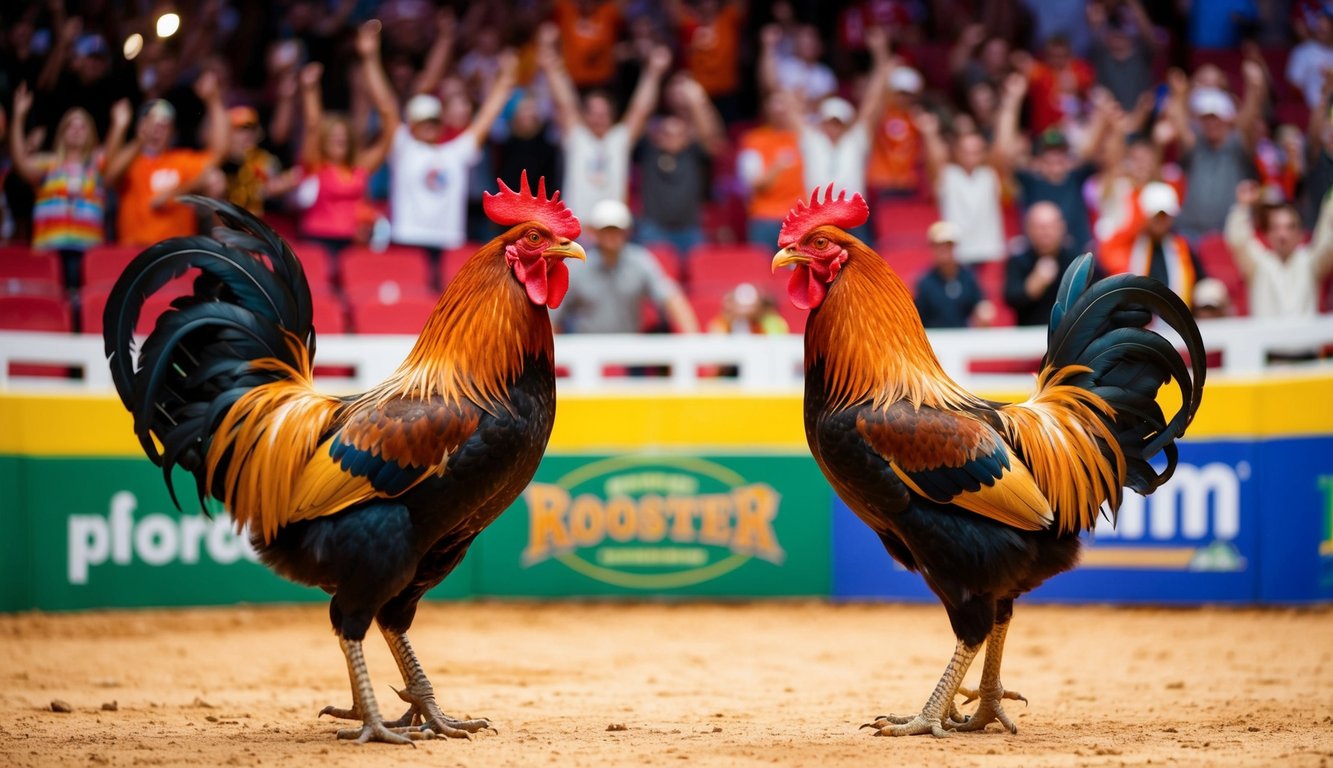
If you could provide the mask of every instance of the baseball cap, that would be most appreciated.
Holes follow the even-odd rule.
[[[74,44],[74,53],[76,57],[85,57],[99,55],[106,55],[110,52],[105,40],[101,35],[95,34],[86,34],[79,37]]]
[[[1202,278],[1195,283],[1192,292],[1193,305],[1197,308],[1208,307],[1221,309],[1227,306],[1229,299],[1229,293],[1225,283],[1215,278]]]
[[[1039,154],[1047,150],[1052,150],[1056,149],[1067,150],[1069,147],[1068,141],[1063,132],[1055,128],[1049,128],[1040,134],[1034,139],[1033,150],[1034,155]]]
[[[1190,104],[1192,112],[1198,116],[1214,115],[1224,120],[1233,120],[1236,115],[1236,108],[1234,102],[1229,94],[1221,89],[1209,87],[1201,87],[1194,90],[1190,97]]]
[[[442,104],[438,98],[429,94],[418,94],[410,99],[407,103],[405,113],[408,124],[431,120],[439,120],[442,114]]]
[[[1150,182],[1144,186],[1139,195],[1140,206],[1144,214],[1150,217],[1160,213],[1175,217],[1179,212],[1180,206],[1178,194],[1172,186],[1162,182]]]
[[[838,120],[844,123],[851,123],[855,118],[856,110],[848,101],[839,97],[834,96],[825,99],[820,103],[819,112],[820,120]]]
[[[230,124],[233,128],[245,126],[257,126],[259,122],[258,114],[254,108],[249,106],[235,106],[228,109],[228,115]]]
[[[952,222],[945,220],[933,222],[927,230],[927,239],[930,244],[953,243],[957,243],[957,228]]]
[[[594,205],[588,217],[589,226],[594,229],[615,228],[625,230],[630,229],[633,223],[633,218],[628,208],[624,203],[617,200],[608,199],[601,201]]]
[[[176,117],[176,110],[170,103],[162,99],[153,99],[143,104],[140,110],[140,115],[142,119],[152,119],[166,121],[174,121]]]
[[[921,92],[923,85],[923,78],[917,70],[909,67],[896,67],[889,76],[889,86],[892,91],[917,94]]]

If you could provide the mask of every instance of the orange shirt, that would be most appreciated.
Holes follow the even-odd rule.
[[[191,207],[171,200],[155,210],[150,206],[154,196],[160,192],[176,189],[193,181],[207,168],[209,156],[206,152],[174,148],[154,157],[139,155],[131,162],[121,183],[117,233],[120,244],[147,245],[172,237],[196,234],[197,225],[194,211]]]
[[[693,13],[687,16],[682,27],[682,40],[687,68],[694,78],[710,96],[720,96],[734,93],[739,86],[738,65],[739,42],[742,20],[742,14],[736,6],[728,4],[720,8],[710,23],[702,23]]]
[[[1086,62],[1074,58],[1064,70],[1054,70],[1042,62],[1034,62],[1029,73],[1030,133],[1036,135],[1053,126],[1058,126],[1068,114],[1076,109],[1078,103],[1092,86],[1094,81],[1093,71]]]
[[[560,39],[566,68],[574,84],[581,88],[605,85],[611,81],[615,73],[614,48],[621,18],[616,2],[603,1],[587,16],[581,15],[575,0],[557,0],[554,9],[554,18],[560,30]]]
[[[804,198],[806,193],[803,187],[803,173],[797,132],[767,126],[759,126],[745,133],[741,138],[740,153],[752,153],[762,160],[763,176],[778,164],[786,166],[767,187],[754,189],[750,198],[748,213],[754,219],[782,220],[796,201]]]
[[[893,107],[886,110],[880,125],[874,136],[866,177],[868,186],[874,189],[903,190],[915,190],[920,186],[919,167],[921,144],[919,133],[912,122],[910,113],[898,107]]]

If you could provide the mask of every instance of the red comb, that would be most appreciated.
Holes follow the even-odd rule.
[[[532,194],[528,183],[527,172],[523,170],[519,191],[515,191],[507,187],[502,180],[497,179],[500,189],[499,194],[483,193],[483,208],[487,216],[495,223],[502,226],[512,226],[530,221],[542,224],[558,237],[569,239],[576,239],[582,231],[579,220],[560,200],[560,192],[556,191],[550,199],[546,198],[544,177],[540,178],[536,195]]]
[[[819,198],[819,187],[814,190],[809,204],[799,200],[785,218],[779,235],[778,246],[783,249],[798,241],[813,228],[826,224],[832,224],[844,229],[852,229],[865,223],[869,216],[869,209],[862,196],[857,192],[848,200],[844,189],[835,200],[832,195],[833,182],[826,188],[823,202]]]

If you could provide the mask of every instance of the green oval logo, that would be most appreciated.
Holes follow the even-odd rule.
[[[729,573],[754,557],[780,565],[786,557],[773,529],[781,496],[767,483],[750,483],[728,467],[699,458],[624,456],[592,462],[562,476],[555,483],[533,483],[524,494],[529,516],[529,537],[521,560],[526,568],[553,558],[590,579],[622,588],[648,590],[672,589],[702,583]]]

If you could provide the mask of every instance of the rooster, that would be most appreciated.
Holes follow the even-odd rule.
[[[1000,684],[1001,659],[1015,599],[1077,563],[1081,531],[1090,530],[1103,507],[1114,518],[1124,486],[1147,495],[1171,477],[1177,461],[1176,445],[1199,406],[1205,371],[1201,338],[1187,307],[1158,281],[1123,274],[1093,283],[1092,256],[1082,256],[1065,274],[1050,321],[1048,343],[1033,396],[1021,403],[990,402],[966,391],[945,374],[931,348],[908,289],[883,258],[845,231],[866,222],[869,210],[860,195],[833,197],[831,184],[821,201],[816,189],[808,206],[801,200],[784,221],[772,267],[796,265],[787,289],[794,305],[810,312],[805,334],[804,426],[812,454],[839,497],[877,534],[893,559],[921,575],[944,605],[957,640],[951,661],[920,713],[909,717],[884,715],[867,724],[877,735],[894,736],[981,730],[995,720],[1016,734],[1001,700],[1027,700]],[[1154,397],[1171,378],[1179,385],[1182,405],[1169,422]],[[1185,341],[1191,365],[1163,337],[1145,327],[1156,313]],[[978,690],[959,687],[984,642],[985,660]],[[961,715],[954,700],[959,693],[979,703],[970,718]],[[1165,460],[1160,471],[1148,463],[1160,454]]]
[[[263,562],[289,580],[322,588],[331,594],[330,617],[349,666],[352,708],[327,707],[320,713],[360,721],[362,727],[339,731],[339,737],[401,744],[435,736],[464,737],[491,726],[485,719],[460,720],[444,715],[407,637],[421,596],[455,569],[477,535],[516,499],[532,478],[548,442],[555,414],[553,339],[547,307],[558,307],[568,288],[567,258],[583,259],[579,222],[555,195],[547,199],[543,178],[533,195],[525,174],[519,188],[483,197],[486,214],[509,230],[473,254],[446,288],[406,360],[386,381],[360,396],[336,397],[317,392],[311,380],[315,343],[308,283],[292,249],[264,224],[233,205],[197,197],[191,201],[213,209],[224,224],[210,237],[174,238],[148,248],[129,265],[113,289],[105,310],[105,346],[119,397],[134,416],[134,429],[147,456],[162,468],[169,490],[173,465],[193,473],[201,504],[207,495],[221,502],[250,537]],[[403,676],[408,712],[395,722],[381,719],[361,646],[372,622],[378,624]],[[201,271],[191,295],[175,301],[143,343],[134,366],[132,333],[146,296],[193,267]]]

